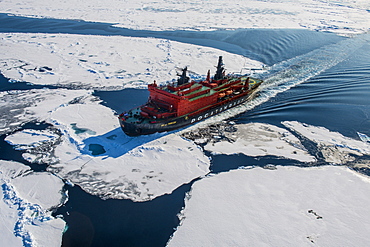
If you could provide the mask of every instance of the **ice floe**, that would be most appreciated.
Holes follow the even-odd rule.
[[[22,130],[8,135],[5,140],[20,150],[24,150],[23,157],[29,161],[40,163],[44,162],[49,165],[48,170],[69,181],[80,186],[86,191],[92,194],[97,195],[105,199],[112,198],[123,198],[138,201],[149,200],[161,195],[171,192],[178,187],[208,173],[210,164],[209,160],[193,142],[186,140],[175,134],[158,134],[133,138],[126,136],[120,128],[117,118],[112,110],[102,105],[92,96],[87,96],[72,104],[65,104],[50,111],[44,120],[54,126],[45,130]]]
[[[117,119],[113,114],[112,110],[95,102],[70,105],[59,109],[52,113],[49,121],[63,132],[62,143],[55,148],[54,156],[60,161],[47,169],[80,186],[86,191],[106,199],[111,198],[123,198],[138,201],[149,200],[161,195],[172,192],[175,188],[196,178],[205,175],[209,172],[209,160],[195,144],[174,134],[158,134],[133,138],[126,136],[120,128]]]
[[[366,155],[370,155],[370,143],[361,141],[346,137],[339,133],[331,131],[323,127],[314,126],[302,123],[295,121],[286,121],[282,123],[293,131],[310,140],[314,142],[318,145],[318,149],[322,154],[326,162],[337,164],[344,164],[350,161],[354,161],[356,158],[352,155],[359,156]]]
[[[230,124],[225,123],[221,124],[215,124],[205,128],[183,134],[188,138],[192,138],[196,143],[206,143],[203,148],[214,153],[212,154],[229,154],[242,153],[249,156],[260,156],[273,155],[290,159],[298,160],[302,162],[312,162],[316,161],[315,157],[309,154],[298,138],[285,129],[268,124],[260,123],[238,124]]]
[[[58,130],[49,128],[50,129],[43,130],[25,129],[21,131],[16,132],[13,134],[6,137],[5,139],[9,144],[13,145],[15,149],[26,151],[21,155],[24,159],[32,163],[46,164],[50,164],[56,162],[56,159],[52,156],[53,150],[55,146],[60,140],[60,134]]]
[[[161,137],[144,144],[140,143],[135,145],[139,145],[126,153],[129,140],[122,135],[121,130],[114,131],[110,136],[116,135],[112,141],[107,140],[103,142],[98,142],[104,150],[102,154],[95,156],[92,154],[80,153],[76,146],[66,140],[61,145],[56,148],[56,155],[61,161],[57,164],[52,165],[47,169],[53,172],[79,186],[89,193],[99,196],[104,199],[112,198],[123,199],[130,199],[134,201],[147,201],[164,194],[168,194],[181,185],[209,173],[209,161],[198,148],[196,145],[182,139],[178,136],[173,134]],[[104,135],[101,139],[110,137]],[[131,140],[133,145],[137,141]]]
[[[49,164],[48,170],[69,181],[80,186],[86,191],[105,199],[112,198],[130,199],[134,201],[143,201],[150,200],[158,196],[169,193],[181,185],[209,173],[209,160],[195,143],[203,144],[203,148],[216,154],[227,154],[242,153],[249,156],[258,156],[273,155],[303,162],[316,162],[316,157],[310,155],[297,137],[287,130],[273,125],[258,123],[241,124],[225,123],[220,125],[214,124],[198,130],[192,128],[188,135],[183,132],[171,134],[164,133],[138,137],[128,137],[121,130],[112,110],[100,104],[94,96],[86,95],[77,102],[58,107],[48,112],[45,121],[53,125],[58,131],[50,129],[41,131],[35,130],[22,130],[7,136],[6,140],[17,148],[25,151],[24,158],[32,162],[45,162]],[[355,159],[349,154],[360,155],[370,153],[369,144],[344,137],[339,134],[320,127],[310,126],[296,122],[283,122],[285,126],[307,138],[319,144],[319,149],[328,162],[342,164]],[[38,152],[37,147],[50,147],[44,156]],[[188,139],[181,138],[181,134]]]
[[[48,170],[82,187],[85,191],[103,198],[123,198],[135,201],[145,201],[173,191],[177,187],[209,173],[209,160],[194,143],[175,134],[159,134],[135,138],[124,136],[112,111],[98,103],[88,90],[43,89],[37,90],[0,92],[0,133],[10,133],[25,123],[33,121],[45,121],[55,126],[46,130],[24,130],[12,133],[5,139],[18,149],[26,151],[22,156],[30,162],[49,163]],[[329,167],[309,169],[279,168],[273,171],[258,169],[233,171],[208,177],[195,183],[183,214],[183,220],[170,245],[191,246],[205,244],[243,245],[251,236],[251,245],[301,245],[322,244],[367,245],[364,229],[368,229],[368,187],[367,178],[361,178],[346,169]],[[261,63],[212,48],[181,43],[164,39],[60,34],[0,33],[0,71],[14,82],[25,81],[37,84],[89,89],[94,88],[116,89],[128,87],[142,88],[154,79],[160,82],[173,79],[176,74],[176,68],[191,64],[190,69],[200,76],[206,73],[207,68],[212,68],[218,56],[223,55],[229,71],[240,71],[242,66],[261,68]],[[139,30],[207,30],[245,28],[305,28],[348,35],[369,31],[369,1],[321,1],[307,0],[291,1],[255,0],[246,2],[241,0],[226,3],[214,0],[186,2],[161,1],[66,1],[58,2],[44,1],[5,0],[1,3],[0,12],[23,16],[78,19],[114,23],[118,26]],[[61,203],[61,181],[49,173],[35,173],[19,163],[0,161],[0,173],[1,191],[4,196],[0,201],[2,222],[0,223],[1,241],[7,246],[31,245],[48,246],[59,246],[65,222],[52,217],[49,209]],[[291,133],[276,126],[257,124],[236,126],[242,131],[240,138],[235,138],[232,132],[212,137],[220,141],[206,144],[206,148],[221,153],[241,152],[251,156],[275,155],[306,162],[315,160]],[[290,129],[317,143],[327,161],[341,164],[353,160],[352,155],[369,154],[368,144],[357,142],[323,128],[290,122],[284,122]],[[272,78],[283,91],[297,82],[297,68],[305,73],[299,77],[301,82],[320,72],[316,67],[326,69],[350,54],[342,52],[348,47],[353,50],[353,43],[349,41],[323,56],[322,50],[315,51],[321,57],[333,59],[332,54],[345,54],[345,56],[335,56],[334,63],[323,61],[312,68],[304,55],[281,73]],[[248,109],[272,97],[271,90],[259,102],[248,105]],[[295,79],[294,83],[281,85],[281,77]],[[193,213],[193,204],[197,208],[203,207],[205,212]],[[320,139],[315,134],[318,130],[324,137]]]
[[[239,55],[233,54],[213,48],[181,43],[162,39],[113,36],[74,35],[60,34],[32,34],[28,33],[20,34],[13,33],[11,34],[0,34],[1,45],[0,50],[0,71],[6,77],[16,81],[26,81],[34,84],[49,85],[59,85],[77,88],[92,88],[121,89],[125,87],[142,88],[154,80],[163,83],[176,78],[177,68],[192,65],[188,67],[197,75],[206,75],[208,68],[213,70],[219,55],[224,56],[229,72],[239,72],[242,67],[261,69],[263,64],[259,62],[251,60]]]
[[[47,172],[32,172],[29,167],[16,162],[6,161],[0,161],[0,181],[1,187],[0,191],[2,195],[0,201],[1,220],[0,224],[1,236],[1,244],[4,246],[61,246],[62,236],[65,227],[65,223],[62,219],[53,217],[50,210],[64,203],[65,197],[62,191],[64,184],[59,178]]]
[[[357,133],[358,135],[361,140],[365,142],[370,142],[370,137],[369,137],[365,134],[358,132]]]
[[[151,30],[206,30],[240,28],[309,28],[313,30],[328,31],[346,34],[363,32],[369,29],[370,4],[367,0],[357,1],[346,0],[334,1],[326,1],[304,0],[295,1],[287,0],[280,1],[268,0],[264,1],[252,0],[247,2],[242,0],[230,1],[226,4],[222,1],[213,0],[207,1],[168,1],[164,0],[154,1],[143,0],[133,1],[107,0],[103,2],[99,0],[53,2],[42,0],[27,1],[23,0],[6,0],[1,3],[0,12],[24,16],[30,16],[42,18],[76,19],[89,21],[113,23],[117,26],[134,29]]]
[[[42,122],[48,117],[50,113],[56,109],[74,101],[78,101],[78,99],[90,95],[92,91],[84,90],[51,89],[35,89],[31,90],[17,90],[2,92],[0,92],[0,112],[1,116],[0,123],[0,134],[8,133],[28,122],[37,121]]]
[[[366,246],[368,242],[368,230],[370,226],[370,214],[369,203],[370,183],[369,178],[361,175],[347,168],[327,166],[311,168],[279,167],[275,170],[269,170],[258,168],[245,170],[241,169],[210,176],[195,182],[185,201],[186,206],[180,215],[181,223],[167,246],[310,246],[314,245],[323,246]]]
[[[43,130],[25,129],[5,138],[5,140],[11,144],[16,146],[16,149],[20,149],[21,150],[27,147],[36,147],[40,145],[45,142],[52,141],[58,138],[58,135],[48,130]]]

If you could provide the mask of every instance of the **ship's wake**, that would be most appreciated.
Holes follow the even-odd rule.
[[[325,46],[310,52],[276,64],[274,65],[266,72],[257,76],[264,80],[264,82],[252,96],[253,99],[244,104],[229,110],[200,123],[191,128],[203,127],[206,125],[227,119],[251,109],[269,100],[278,94],[298,85],[323,72],[333,67],[347,58],[355,51],[367,43],[370,35],[360,35],[353,38],[348,38],[337,43]]]

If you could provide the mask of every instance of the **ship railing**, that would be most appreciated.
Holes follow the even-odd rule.
[[[183,95],[186,95],[196,91],[202,88],[202,85],[197,85],[199,86],[196,86],[192,88],[188,88],[187,90],[179,91],[177,92],[180,93]]]
[[[142,112],[141,110],[140,115],[141,116],[145,118],[152,119],[163,119],[176,116],[176,112],[160,112],[150,109],[146,108],[142,108]]]
[[[151,99],[149,103],[150,104],[154,105],[158,110],[160,110],[168,112],[172,112],[174,109],[175,108],[174,105],[170,104],[169,103],[159,99],[154,99],[156,100]]]
[[[167,85],[167,87],[169,90],[174,92],[183,90],[189,88],[193,85],[194,85],[195,81],[191,81],[193,82],[187,83],[185,84],[177,87],[169,85]]]
[[[231,83],[223,84],[219,86],[214,88],[215,91],[221,91],[221,90],[226,88],[229,87],[233,86],[234,85],[242,83],[242,82],[241,80],[237,80],[232,82]]]
[[[202,95],[205,94],[209,93],[211,89],[208,88],[208,89],[200,91],[201,92],[194,93],[190,95],[186,95],[185,98],[189,100]]]

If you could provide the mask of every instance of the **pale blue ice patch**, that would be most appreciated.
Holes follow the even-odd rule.
[[[360,139],[364,142],[370,142],[370,137],[369,137],[365,134],[358,132],[357,133]]]
[[[75,134],[81,134],[86,132],[87,133],[91,135],[95,135],[96,133],[96,132],[86,128],[81,128],[77,127],[77,125],[78,124],[74,123],[69,124],[73,127],[72,128],[75,132]]]
[[[90,151],[92,155],[96,156],[97,155],[104,154],[106,151],[102,145],[98,144],[89,144],[89,151]]]

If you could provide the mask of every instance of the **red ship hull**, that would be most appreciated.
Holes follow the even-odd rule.
[[[188,82],[189,78],[186,75],[186,67],[177,85],[169,85],[158,87],[156,83],[148,85],[150,96],[147,103],[139,107],[120,114],[119,119],[122,130],[129,136],[134,136],[150,134],[157,132],[171,131],[177,129],[190,125],[208,118],[241,104],[251,99],[258,86],[263,82],[261,80],[244,76],[223,76],[224,71],[221,57],[220,57],[215,78],[210,79],[209,72],[206,80],[198,82],[194,81]]]

